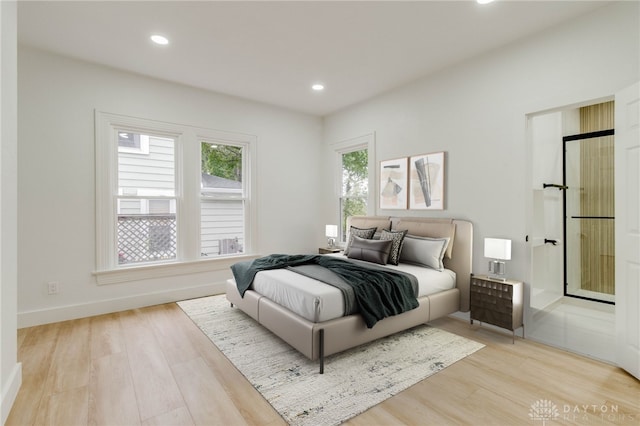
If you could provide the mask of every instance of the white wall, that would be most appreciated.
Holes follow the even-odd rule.
[[[484,236],[513,238],[513,259],[508,267],[510,277],[529,279],[529,251],[524,239],[529,231],[526,218],[531,196],[524,115],[609,95],[638,79],[638,2],[617,3],[529,39],[440,72],[343,111],[322,119],[273,107],[97,66],[20,46],[18,54],[19,119],[18,208],[18,326],[23,326],[164,301],[204,292],[227,277],[229,273],[203,273],[122,284],[97,286],[92,273],[95,266],[94,126],[93,109],[258,136],[258,252],[311,251],[323,242],[324,223],[335,223],[334,186],[326,171],[331,165],[326,151],[327,164],[315,160],[321,152],[321,143],[330,144],[375,132],[377,160],[444,150],[447,154],[445,211],[427,213],[404,211],[408,215],[454,216],[471,220],[475,226],[474,271],[484,272],[486,265],[481,253]],[[60,282],[60,295],[48,296],[44,288],[47,281]],[[396,210],[376,213],[397,214]]]
[[[526,124],[530,126],[531,156],[532,177],[531,181],[533,202],[532,207],[532,223],[529,231],[532,254],[531,262],[534,267],[530,278],[531,292],[530,303],[532,307],[543,308],[563,295],[564,279],[563,204],[563,192],[554,188],[543,189],[543,184],[563,184],[563,178],[563,112],[558,111],[535,116]],[[558,245],[545,244],[544,239],[553,239],[560,241]],[[545,265],[537,269],[535,265]]]
[[[325,118],[325,145],[375,130],[377,161],[437,151],[447,151],[445,211],[436,212],[402,211],[406,215],[446,216],[468,219],[474,223],[474,273],[486,273],[486,261],[482,254],[484,237],[503,237],[512,239],[512,259],[507,266],[508,276],[528,281],[530,274],[530,255],[525,236],[529,234],[527,216],[531,201],[531,174],[526,137],[526,114],[537,112],[611,95],[639,79],[639,2],[624,2],[613,4],[543,33],[442,71]],[[381,214],[399,214],[398,211],[376,211]],[[328,191],[324,198],[328,204],[332,199]],[[330,215],[330,209],[325,209],[323,214]]]
[[[320,165],[313,160],[321,151],[322,119],[315,117],[240,99],[173,84],[70,59],[19,45],[18,54],[19,138],[18,159],[18,236],[18,327],[207,294],[231,275],[230,270],[98,286],[92,273],[95,269],[95,248],[94,109],[144,118],[257,136],[257,189],[255,193],[258,213],[257,232],[257,252],[306,252],[316,250],[324,232],[324,224],[318,212],[320,204],[315,193],[322,183]],[[60,294],[48,296],[45,289],[47,281],[59,281]]]
[[[17,117],[16,113],[17,99],[17,40],[16,2],[1,1],[0,6],[0,176],[0,331],[0,424],[4,424],[21,384],[21,365],[17,361],[16,303],[17,299],[17,260],[16,256],[17,240],[16,226],[17,222],[17,210],[16,206],[17,192]]]

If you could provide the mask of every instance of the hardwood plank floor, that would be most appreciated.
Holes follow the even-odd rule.
[[[19,359],[23,364],[23,384],[6,425],[199,425],[285,425],[278,414],[174,303],[18,330]],[[545,399],[556,405],[558,416],[546,424],[605,425],[640,425],[640,383],[622,369],[520,338],[512,345],[510,335],[451,318],[433,321],[432,325],[484,343],[485,348],[348,421],[347,425],[442,425],[457,424],[534,425],[543,423],[530,417],[532,406]]]

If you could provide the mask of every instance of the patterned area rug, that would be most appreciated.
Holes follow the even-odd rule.
[[[482,348],[482,344],[427,325],[420,326],[326,358],[324,375],[318,373],[319,364],[309,360],[238,309],[232,307],[223,295],[177,302],[180,307],[282,416],[290,425],[337,425],[394,395]]]

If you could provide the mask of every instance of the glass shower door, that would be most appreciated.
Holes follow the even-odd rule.
[[[564,157],[565,261],[565,295],[613,304],[615,298],[614,205],[614,141],[613,130],[601,131],[564,137]]]

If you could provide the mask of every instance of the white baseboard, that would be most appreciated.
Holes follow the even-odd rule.
[[[8,417],[22,383],[22,367],[21,363],[16,363],[6,383],[2,384],[0,399],[0,424],[4,425]]]
[[[73,305],[59,306],[54,308],[22,312],[18,312],[17,317],[18,328],[22,328],[51,323],[87,317],[166,303],[224,293],[226,288],[224,282],[185,288],[173,289],[165,291],[135,295],[127,297]]]

